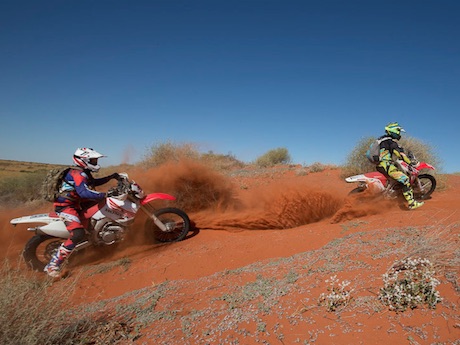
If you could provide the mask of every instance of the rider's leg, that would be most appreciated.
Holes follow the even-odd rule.
[[[83,240],[85,235],[85,231],[78,216],[78,211],[73,208],[69,207],[59,212],[60,216],[64,218],[64,221],[67,229],[70,233],[70,237],[62,244],[57,251],[53,256],[48,264],[45,266],[44,271],[49,275],[53,277],[58,277],[60,273],[60,267],[66,259],[71,253],[79,242]]]
[[[414,209],[419,207],[423,205],[424,203],[423,202],[419,202],[414,199],[413,191],[410,184],[409,177],[399,170],[393,165],[389,165],[387,172],[389,176],[397,181],[403,185],[403,195],[407,201],[409,209]]]

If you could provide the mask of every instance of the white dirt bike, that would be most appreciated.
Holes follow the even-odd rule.
[[[148,215],[144,228],[159,242],[175,242],[183,240],[186,236],[190,229],[190,220],[187,214],[180,209],[173,207],[155,209],[152,204],[153,200],[175,200],[174,196],[163,193],[154,193],[145,195],[139,184],[129,180],[128,174],[121,172],[117,185],[109,190],[106,198],[98,203],[82,207],[83,225],[86,231],[86,239],[77,245],[74,252],[92,245],[97,246],[109,246],[123,240],[138,211],[141,210]],[[35,234],[26,244],[23,253],[24,260],[33,270],[42,271],[58,248],[70,235],[58,214],[52,213],[36,214],[13,219],[9,222],[14,225],[21,224],[35,224],[27,229]]]

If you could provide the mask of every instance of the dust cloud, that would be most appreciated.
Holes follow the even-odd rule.
[[[42,207],[26,207],[14,209],[2,209],[0,215],[0,252],[1,258],[10,260],[14,262],[14,261],[19,259],[22,252],[23,247],[33,234],[25,229],[28,227],[23,225],[13,226],[10,222],[11,219],[32,214],[49,212],[50,210],[45,211],[45,207],[41,206]]]
[[[146,192],[167,192],[177,197],[176,205],[189,213],[197,228],[202,229],[235,229],[246,230],[287,229],[319,221],[333,215],[342,205],[342,199],[331,192],[317,189],[316,187],[285,182],[273,183],[267,186],[242,191],[231,179],[205,166],[192,162],[170,163],[154,169],[133,171],[129,174],[143,187]]]
[[[168,193],[176,197],[174,205],[182,209],[188,213],[195,212],[205,209],[223,210],[237,206],[238,202],[235,198],[234,187],[230,179],[212,169],[192,161],[179,161],[165,164],[157,168],[153,168],[144,170],[139,168],[129,172],[130,178],[134,179],[143,189],[147,193],[153,193],[157,192]]]

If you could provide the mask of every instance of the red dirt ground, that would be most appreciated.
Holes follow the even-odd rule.
[[[341,169],[329,169],[319,172],[301,173],[302,168],[274,169],[261,174],[254,172],[236,174],[227,178],[197,167],[186,174],[204,176],[205,186],[233,192],[204,210],[187,210],[197,229],[182,242],[170,244],[152,244],[135,234],[141,223],[136,221],[131,238],[113,251],[76,253],[69,264],[70,276],[54,285],[75,283],[74,304],[82,306],[98,305],[105,312],[126,316],[139,325],[138,337],[121,343],[154,344],[460,344],[459,281],[458,258],[460,219],[460,175],[447,175],[443,184],[420,209],[408,211],[396,201],[352,199],[346,195],[353,188],[340,177]],[[395,262],[411,255],[427,257],[436,265],[436,277],[441,283],[437,288],[443,300],[434,310],[424,306],[398,313],[391,311],[377,300],[379,290],[383,285],[382,276]],[[17,258],[30,235],[20,227],[14,228],[7,222],[13,217],[47,210],[43,209],[13,210],[1,216],[0,248],[7,258]],[[333,275],[341,282],[348,280],[351,299],[333,312],[319,302],[321,294],[328,293]],[[162,178],[163,187],[178,183],[173,174],[162,171],[129,173],[148,192],[158,191],[158,184],[151,182]],[[122,258],[129,258],[129,264],[109,266]]]

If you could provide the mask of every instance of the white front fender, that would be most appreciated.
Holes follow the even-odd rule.
[[[356,175],[345,178],[345,181],[351,183],[357,182],[361,182],[368,181],[369,179],[369,178],[362,174],[358,175]]]

